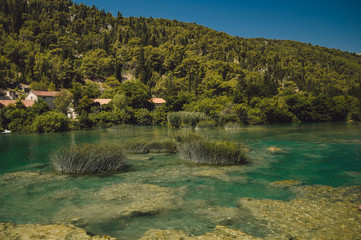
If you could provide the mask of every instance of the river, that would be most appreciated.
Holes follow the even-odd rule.
[[[280,236],[285,239],[293,232],[291,237],[312,234],[296,223],[279,230],[283,220],[274,216],[269,211],[267,217],[257,210],[269,205],[278,206],[284,204],[283,208],[292,208],[296,200],[311,208],[319,206],[306,204],[321,199],[332,202],[341,201],[340,210],[361,204],[361,123],[344,122],[338,123],[296,124],[256,126],[247,126],[239,128],[185,129],[178,130],[165,127],[136,127],[122,126],[104,129],[48,134],[14,134],[0,135],[0,222],[46,224],[50,223],[73,224],[95,234],[108,235],[122,239],[137,239],[150,229],[176,229],[183,230],[190,235],[200,235],[211,231],[218,224],[241,230],[256,237],[270,237]],[[141,137],[152,139],[168,136],[177,131],[191,131],[217,139],[222,139],[244,143],[249,150],[247,154],[250,163],[242,166],[224,167],[212,167],[192,165],[181,161],[176,154],[149,154],[128,156],[131,166],[127,171],[109,175],[60,175],[53,172],[49,159],[49,155],[63,146],[82,143],[95,143],[105,141],[124,142],[132,138]],[[327,219],[332,217],[331,211],[321,214]],[[349,225],[349,231],[352,236],[354,225]],[[344,195],[344,199],[333,199]],[[276,220],[278,227],[272,225]],[[251,199],[252,205],[246,199]]]

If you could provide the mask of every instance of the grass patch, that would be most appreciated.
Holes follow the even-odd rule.
[[[63,148],[51,155],[50,159],[55,170],[62,173],[82,173],[86,174],[91,173],[96,173],[113,172],[122,170],[128,167],[126,159],[126,155],[123,149],[120,144],[110,143],[98,143],[96,144],[85,144],[75,145],[68,147]]]
[[[212,128],[216,126],[218,124],[213,120],[203,120],[199,122],[198,122],[196,126],[196,128]]]
[[[172,153],[176,152],[176,142],[175,140],[170,138],[158,139],[153,139],[153,140],[142,138],[137,138],[139,139],[135,139],[131,140],[124,144],[124,148],[127,153],[134,154],[158,153]]]
[[[208,120],[209,120],[209,118],[205,113],[197,112],[188,112],[182,111],[184,112],[174,112],[168,113],[167,118],[168,122],[168,126],[175,128],[190,126],[191,127],[196,127],[197,123],[201,121]]]
[[[183,143],[193,141],[204,139],[204,137],[198,134],[191,132],[185,132],[187,133],[181,132],[177,132],[170,136],[170,138],[175,140],[178,143]]]
[[[197,140],[179,143],[178,146],[179,155],[181,159],[190,162],[198,164],[213,165],[233,165],[242,164],[246,162],[245,149],[243,145],[237,144],[227,141],[222,141],[205,138]]]

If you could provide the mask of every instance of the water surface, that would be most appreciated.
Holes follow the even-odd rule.
[[[238,209],[242,216],[235,221],[229,221],[218,216],[225,209],[237,209],[239,198],[271,199],[288,201],[296,196],[287,188],[276,188],[268,186],[271,182],[285,180],[299,180],[304,185],[322,184],[335,187],[344,186],[361,185],[361,123],[294,124],[261,126],[252,126],[230,129],[221,128],[192,130],[188,129],[176,130],[165,127],[118,127],[85,131],[50,134],[22,134],[0,135],[0,222],[29,223],[72,223],[93,233],[112,236],[122,239],[135,239],[141,237],[147,229],[181,229],[190,234],[199,235],[212,230],[217,223],[240,229],[257,237],[263,237],[267,234],[266,223],[252,217],[249,211]],[[128,171],[111,175],[97,175],[63,176],[54,174],[49,161],[49,155],[61,147],[69,144],[92,143],[111,141],[123,142],[135,137],[160,138],[170,135],[176,131],[192,131],[218,139],[224,139],[244,143],[249,150],[248,155],[250,163],[243,166],[227,167],[215,167],[195,166],[182,162],[176,154],[155,154],[131,156],[131,167]],[[103,215],[98,219],[90,213],[98,211],[97,206],[106,205],[103,200],[98,198],[100,192],[107,187],[117,186],[117,184],[139,184],[143,186],[153,185],[172,190],[176,198],[181,200],[176,207],[150,213],[127,216]],[[70,215],[71,209],[86,209],[78,215]],[[274,154],[266,149],[273,146],[283,150]],[[71,219],[64,219],[69,215]]]

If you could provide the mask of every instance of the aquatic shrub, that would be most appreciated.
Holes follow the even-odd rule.
[[[148,148],[149,139],[141,138],[137,138],[126,142],[123,146],[124,146],[124,150],[128,153],[135,154],[142,154],[149,153],[149,146]]]
[[[235,123],[239,121],[238,118],[237,114],[231,113],[221,113],[223,112],[216,114],[213,118],[218,126],[223,126],[228,123]]]
[[[110,143],[100,143],[95,144],[85,144],[75,145],[68,147],[63,148],[51,155],[50,159],[55,170],[62,173],[99,173],[113,171],[118,171],[124,169],[128,167],[125,154],[123,149],[120,144]]]
[[[242,126],[238,123],[234,122],[227,122],[224,126],[225,129],[232,129],[239,128]]]
[[[179,157],[183,160],[188,161],[193,163],[211,165],[229,165],[242,164],[246,162],[245,150],[243,145],[236,144],[232,142],[216,140],[204,138],[205,139],[197,139],[199,140],[185,142],[178,144]]]
[[[153,153],[172,153],[176,152],[176,142],[174,139],[168,138],[158,139],[154,139],[138,138],[129,141],[124,144],[124,148],[127,153],[136,154],[144,154],[152,152]]]
[[[178,143],[183,143],[193,141],[200,140],[204,138],[204,137],[198,134],[191,132],[177,132],[170,136],[170,138],[175,140]]]
[[[198,122],[206,120],[210,119],[209,118],[205,113],[199,112],[180,112],[182,121],[182,124],[187,124],[193,127],[195,127],[196,126]]]
[[[218,124],[213,120],[205,120],[198,122],[196,126],[196,128],[211,128],[216,126]]]
[[[209,120],[209,118],[205,113],[197,112],[186,112],[182,111],[184,112],[173,112],[169,113],[167,117],[168,121],[168,125],[171,127],[178,128],[184,126],[188,126],[195,127],[199,121]]]
[[[179,128],[180,127],[182,122],[181,121],[181,116],[179,112],[171,112],[170,114],[169,112],[167,116],[168,126],[175,128]]]
[[[170,138],[166,138],[162,139],[157,139],[153,140],[148,144],[149,148],[149,151],[155,153],[172,153],[176,152],[177,149],[175,140]]]

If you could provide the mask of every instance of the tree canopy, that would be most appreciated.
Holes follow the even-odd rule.
[[[91,98],[105,97],[112,98],[118,94],[126,97],[129,108],[153,110],[149,100],[153,94],[171,102],[161,111],[181,111],[186,109],[190,111],[202,111],[213,116],[226,113],[238,115],[242,122],[257,123],[281,122],[294,120],[305,121],[319,121],[353,119],[360,119],[361,81],[361,56],[355,54],[294,41],[236,37],[195,24],[163,19],[115,16],[103,10],[66,0],[1,0],[0,13],[0,88],[14,87],[20,83],[30,84],[32,90],[51,90],[70,89],[74,102],[74,106],[93,114],[101,110],[88,106]],[[65,113],[64,107],[59,98],[58,109]],[[16,120],[22,114],[18,112],[13,114]]]

